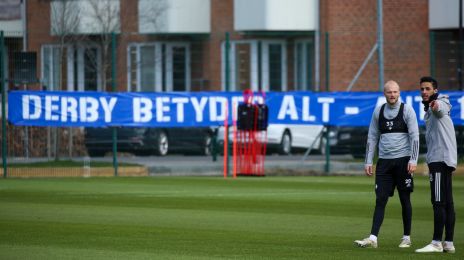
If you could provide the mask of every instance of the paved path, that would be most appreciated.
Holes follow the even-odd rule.
[[[157,176],[173,175],[212,176],[223,176],[224,164],[224,157],[218,156],[215,162],[212,157],[198,156],[171,155],[164,157],[153,156],[141,157],[121,156],[117,158],[119,162],[135,163],[145,165],[149,170],[150,175]],[[275,155],[270,155],[265,157],[265,169],[266,175],[296,175],[319,174],[325,174],[325,157],[318,155],[311,155],[304,160],[302,155],[281,156]],[[332,174],[363,174],[363,162],[355,161],[349,156],[337,156],[331,157],[330,170]],[[103,161],[111,161],[113,157],[107,157],[103,158],[94,158],[94,160]],[[232,175],[232,157],[230,157],[229,166],[229,174]]]
[[[202,156],[169,155],[164,157],[154,156],[123,156],[118,157],[118,163],[134,163],[147,166],[150,176],[183,176],[187,175],[192,176],[223,176],[224,164],[223,156],[218,156],[215,162],[212,157]],[[271,155],[266,156],[265,163],[265,174],[269,176],[278,175],[326,175],[325,169],[326,165],[325,156],[317,155],[311,155],[305,158],[300,154],[287,156]],[[364,173],[362,160],[355,160],[349,155],[332,155],[330,159],[330,175],[363,175]],[[29,159],[19,158],[9,159],[9,162],[20,162],[47,161],[47,158],[37,158]],[[425,164],[420,164],[415,174],[426,175],[428,171]],[[112,157],[110,156],[98,158],[91,158],[91,161],[101,161],[112,162]],[[456,170],[455,174],[464,174],[464,165]],[[229,168],[229,175],[232,175],[232,157],[230,157]],[[84,160],[84,158],[73,158],[74,161]]]

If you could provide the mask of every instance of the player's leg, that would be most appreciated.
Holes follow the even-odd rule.
[[[387,204],[389,197],[393,195],[393,176],[390,169],[394,160],[379,159],[376,168],[376,172],[375,181],[376,203],[374,212],[373,217],[373,221],[371,231],[371,235],[378,236],[384,218],[385,212],[385,208]]]
[[[443,189],[444,187],[443,177],[447,178],[444,171],[443,163],[430,163],[429,166],[430,181],[431,187],[431,198],[433,206],[434,212],[434,226],[433,241],[441,241],[443,236],[443,232],[445,224],[446,214],[445,202],[444,193]]]
[[[418,249],[415,251],[421,253],[438,252],[443,252],[442,239],[445,222],[445,218],[446,214],[445,205],[443,201],[443,183],[442,179],[443,173],[443,163],[437,162],[433,162],[428,164],[429,170],[430,183],[431,197],[431,201],[433,206],[434,216],[434,229],[432,242],[428,245],[420,249]]]
[[[385,212],[385,207],[392,192],[393,188],[393,182],[391,173],[388,171],[391,166],[391,160],[379,159],[376,166],[375,182],[376,202],[370,236],[362,240],[354,240],[356,246],[363,247],[370,247],[377,248],[377,237],[379,233],[380,227],[383,221]]]
[[[411,232],[412,212],[412,207],[410,197],[411,192],[413,192],[414,184],[413,180],[413,176],[408,173],[408,169],[409,157],[403,157],[396,160],[396,165],[394,179],[395,184],[398,190],[399,197],[402,208],[403,232],[403,236],[398,247],[403,248],[409,248],[411,245],[411,240],[410,236]]]
[[[453,241],[454,237],[455,215],[454,203],[453,199],[452,188],[452,172],[454,169],[450,167],[446,167],[448,171],[443,175],[443,192],[445,203],[445,241],[443,244],[443,251],[451,253],[455,253],[455,249]]]
[[[412,212],[412,208],[410,198],[411,191],[400,190],[398,191],[402,209],[403,231],[403,236],[400,243],[399,247],[403,248],[407,248],[411,246],[411,240],[410,236],[411,232]]]

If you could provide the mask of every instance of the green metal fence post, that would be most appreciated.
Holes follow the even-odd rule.
[[[116,92],[116,35],[113,31],[111,37],[111,73],[112,81],[111,79],[112,85],[112,92]],[[112,131],[113,151],[113,158],[114,176],[118,176],[118,170],[117,149],[117,128],[113,127]]]
[[[383,0],[377,0],[377,44],[378,44],[377,48],[378,54],[379,86],[379,91],[383,91],[384,81],[384,46],[383,25]]]
[[[326,91],[329,92],[330,90],[329,83],[330,85],[330,49],[329,32],[325,32],[325,64],[326,84]],[[326,138],[325,161],[325,172],[327,175],[330,171],[330,142],[329,137],[330,127],[328,124],[326,127],[325,140]]]
[[[330,173],[330,141],[329,137],[330,129],[330,125],[328,125],[326,126],[326,130],[325,137],[326,141],[325,146],[326,144],[325,155],[326,162],[325,165],[325,173],[328,174]]]
[[[225,90],[226,92],[230,91],[230,85],[229,87],[230,81],[230,71],[229,64],[230,56],[229,58],[230,52],[230,36],[229,32],[226,32],[225,35]],[[228,177],[229,175],[230,154],[229,151],[229,142],[226,143],[228,144],[227,151],[228,151],[226,161],[226,171]],[[229,128],[227,128],[227,130],[225,138],[229,138]],[[233,111],[229,111],[229,115],[233,115]],[[231,107],[230,105],[229,103],[229,107]]]
[[[212,159],[213,162],[217,161],[217,136],[218,132],[216,128],[213,133],[213,134],[210,146],[211,151]]]
[[[6,128],[6,99],[5,94],[6,96],[5,85],[5,75],[4,70],[5,72],[4,63],[5,52],[4,41],[4,32],[0,30],[0,85],[1,89],[2,113],[2,153],[3,173],[3,177],[6,178],[7,176],[7,151]]]

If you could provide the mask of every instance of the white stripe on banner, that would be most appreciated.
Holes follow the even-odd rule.
[[[439,202],[441,201],[440,190],[441,184],[440,186],[441,178],[441,174],[440,172],[436,172],[435,175],[435,197],[436,197],[435,201]]]

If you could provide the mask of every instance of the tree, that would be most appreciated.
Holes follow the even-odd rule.
[[[63,75],[62,71],[65,66],[63,66],[65,58],[65,51],[68,45],[81,41],[81,37],[78,35],[81,16],[81,10],[77,1],[69,0],[51,0],[51,33],[59,39],[59,60],[57,73],[59,73],[58,78],[58,82],[53,82],[58,85],[53,86],[61,91],[63,88]],[[54,148],[54,156],[55,160],[59,160],[59,149],[61,136],[57,128],[53,128]],[[73,134],[72,128],[69,128],[68,147],[69,157],[72,157],[73,143]],[[51,85],[46,87],[52,87]]]
[[[151,32],[161,32],[166,29],[165,18],[166,11],[169,9],[169,3],[165,0],[140,0],[138,4],[142,6],[139,8],[140,28],[143,31],[147,30]]]
[[[97,74],[97,85],[101,85],[104,90],[108,90],[111,82],[111,67],[113,61],[111,55],[112,33],[121,33],[121,1],[133,1],[131,0],[51,0],[51,12],[52,18],[51,31],[52,35],[58,37],[60,50],[59,66],[64,72],[65,50],[69,50],[68,46],[73,47],[80,50],[84,49],[85,60],[84,64],[85,70],[89,69]],[[150,25],[159,28],[160,18],[167,7],[166,0],[149,0],[146,8],[143,9],[143,14],[139,14],[139,18],[145,17]],[[60,70],[58,87],[63,90],[63,74]],[[55,134],[55,160],[57,156],[58,139]],[[69,147],[72,148],[72,132],[70,128],[70,136]],[[84,85],[87,90],[88,85],[87,78],[84,78]],[[75,54],[68,54],[73,55],[74,59],[78,59]]]
[[[124,0],[117,1],[113,0],[87,0],[90,8],[86,14],[91,22],[85,25],[91,27],[90,31],[94,34],[89,38],[98,45],[101,51],[101,64],[102,84],[104,88],[108,89],[108,83],[111,82],[111,76],[109,72],[112,64],[111,49],[112,33],[119,33],[121,30],[121,12],[119,2]],[[141,0],[137,3],[144,6],[141,10],[139,7],[139,22],[147,24],[156,31],[163,27],[162,19],[163,15],[167,9],[168,5],[166,0]],[[96,56],[94,60],[94,65],[98,66],[97,62]]]
[[[89,8],[87,15],[91,23],[89,24],[91,32],[93,33],[92,37],[89,37],[90,41],[95,43],[101,50],[101,72],[102,86],[106,89],[111,79],[110,71],[112,62],[111,55],[111,49],[112,33],[120,33],[120,8],[119,1],[109,0],[88,0]],[[93,65],[98,69],[98,57],[93,57]]]

